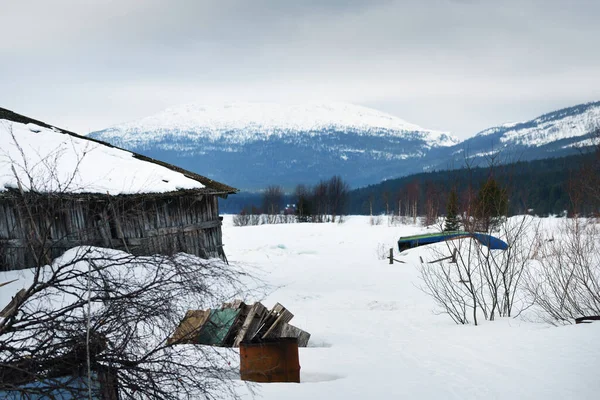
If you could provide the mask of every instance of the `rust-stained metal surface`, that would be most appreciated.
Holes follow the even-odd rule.
[[[280,338],[256,343],[240,343],[240,374],[242,380],[265,383],[276,382],[300,382],[300,369],[298,349],[298,343],[296,338]]]

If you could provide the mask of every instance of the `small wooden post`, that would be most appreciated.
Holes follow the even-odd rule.
[[[453,252],[452,257],[450,263],[454,263],[455,264],[457,263],[456,259],[457,255],[457,249],[455,248]]]
[[[393,264],[394,259],[393,258],[393,248],[390,248],[389,253],[389,264]]]

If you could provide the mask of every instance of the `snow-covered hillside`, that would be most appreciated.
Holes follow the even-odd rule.
[[[597,139],[591,140],[592,136],[591,132],[596,128],[600,127],[600,101],[577,105],[545,114],[529,121],[507,123],[484,130],[456,145],[447,149],[446,154],[442,154],[430,164],[430,169],[443,169],[450,165],[462,165],[467,157],[473,164],[487,166],[490,161],[490,157],[494,157],[496,163],[505,163],[566,156],[580,153],[585,147],[594,145]]]
[[[504,124],[500,126],[487,129],[477,134],[476,137],[481,137],[499,133],[501,134],[500,141],[505,144],[539,147],[550,143],[572,138],[582,137],[589,133],[595,126],[600,125],[600,102],[592,102],[569,108],[564,109],[543,115],[530,121]]]
[[[322,179],[328,179],[333,175],[341,175],[353,186],[361,186],[411,172],[420,172],[420,159],[432,151],[444,149],[457,143],[457,139],[446,133],[427,130],[393,116],[368,108],[341,103],[328,104],[290,105],[255,103],[235,103],[221,106],[209,106],[190,105],[171,108],[153,116],[92,133],[91,137],[196,171],[202,171],[214,178],[241,189],[259,190],[270,184],[282,185],[289,190],[301,183],[312,184]]]
[[[91,136],[134,151],[181,166],[192,171],[200,171],[243,190],[258,190],[272,184],[282,185],[287,191],[299,184],[312,184],[335,175],[341,175],[354,187],[364,186],[390,179],[430,170],[446,169],[450,166],[460,167],[467,158],[485,164],[491,154],[502,153],[500,162],[565,156],[576,152],[578,147],[589,143],[589,130],[600,121],[600,102],[579,105],[552,112],[527,122],[510,123],[488,129],[460,143],[448,133],[427,130],[396,117],[372,109],[348,104],[290,105],[255,103],[236,103],[218,106],[187,105],[171,108],[156,115],[95,132]]]
[[[237,144],[251,141],[266,140],[272,136],[316,135],[334,132],[351,132],[359,135],[390,136],[402,137],[408,133],[424,140],[430,147],[448,146],[457,143],[457,139],[446,133],[427,130],[398,118],[373,109],[344,103],[297,105],[286,105],[271,103],[232,103],[216,106],[207,106],[191,104],[169,108],[155,115],[143,119],[114,126],[103,131],[102,137],[107,140],[116,139],[124,145],[142,146],[146,143],[162,140],[166,135],[175,134],[193,139],[199,137],[215,141],[224,141]]]

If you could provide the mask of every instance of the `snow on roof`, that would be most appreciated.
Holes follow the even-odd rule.
[[[213,192],[234,193],[235,189],[182,169],[114,147],[102,142],[90,140],[70,132],[66,132],[38,121],[33,120],[0,108],[0,192],[10,188],[17,188],[20,182],[23,189],[41,192],[124,194],[147,193],[161,193],[189,189],[201,189]]]

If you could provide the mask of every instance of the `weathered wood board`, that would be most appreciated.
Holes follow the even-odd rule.
[[[184,318],[180,323],[173,335],[168,340],[169,344],[181,343],[182,344],[197,343],[198,336],[204,324],[210,316],[210,310],[188,310]]]
[[[226,261],[221,234],[221,222],[218,212],[218,199],[216,195],[201,195],[190,193],[151,195],[146,194],[115,196],[94,194],[66,195],[21,194],[7,191],[0,194],[0,270],[12,270],[32,267],[39,263],[35,254],[42,254],[50,260],[62,255],[65,251],[75,246],[88,245],[121,249],[136,255],[169,254],[183,252],[206,258],[220,258]]]

